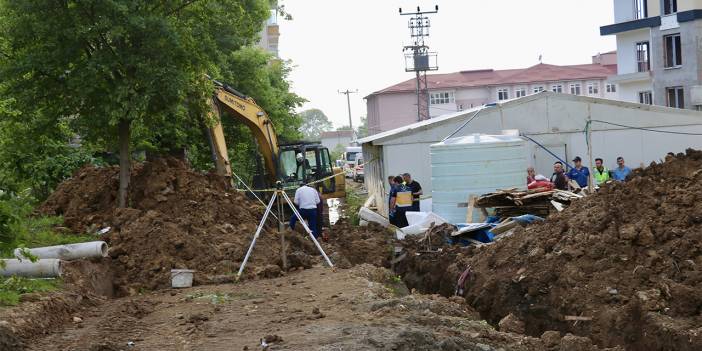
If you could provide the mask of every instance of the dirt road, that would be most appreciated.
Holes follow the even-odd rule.
[[[74,350],[78,351],[147,350],[261,350],[260,339],[268,337],[271,342],[270,350],[544,350],[541,340],[519,335],[500,333],[482,321],[465,305],[460,305],[442,297],[408,294],[404,286],[383,269],[364,265],[348,270],[333,271],[322,267],[294,272],[279,278],[245,282],[238,284],[204,286],[181,290],[167,290],[108,301],[82,313],[66,329],[32,341],[28,350]]]

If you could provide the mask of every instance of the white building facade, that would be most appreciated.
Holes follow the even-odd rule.
[[[702,51],[698,43],[702,40],[702,0],[614,0],[615,23],[600,28],[601,35],[616,35],[618,59],[617,64],[617,74],[608,79],[619,86],[619,98],[625,101],[689,109],[702,109],[702,78],[700,74]]]
[[[365,166],[365,185],[381,211],[386,210],[385,197],[387,193],[386,176],[409,172],[422,186],[426,195],[432,190],[432,172],[429,147],[450,135],[454,137],[469,136],[475,133],[498,134],[505,130],[516,130],[530,138],[526,151],[527,164],[534,167],[538,172],[550,177],[556,157],[568,164],[578,155],[589,164],[588,146],[584,131],[591,120],[592,158],[604,158],[605,166],[611,169],[616,167],[616,158],[622,156],[631,168],[639,167],[664,158],[667,152],[683,152],[688,148],[702,149],[702,112],[647,105],[598,98],[543,92],[534,95],[438,117],[360,139],[365,160],[375,160]],[[673,134],[678,132],[693,133],[697,135]],[[526,187],[526,168],[524,174]]]

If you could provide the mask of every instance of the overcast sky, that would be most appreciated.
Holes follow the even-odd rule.
[[[431,16],[431,35],[427,41],[432,51],[438,51],[439,73],[488,68],[500,69],[528,67],[538,63],[538,56],[543,54],[543,62],[551,64],[574,64],[589,63],[592,55],[616,49],[614,36],[603,37],[599,36],[599,26],[613,23],[612,0],[438,0],[434,1],[414,0],[283,0],[279,2],[294,16],[292,21],[279,20],[281,34],[279,46],[281,58],[292,60],[294,67],[291,78],[295,92],[310,101],[301,109],[318,108],[325,112],[336,126],[348,125],[347,106],[345,96],[338,94],[337,90],[358,89],[359,93],[352,95],[351,104],[354,127],[366,112],[365,95],[413,77],[412,73],[405,73],[402,47],[411,43],[407,26],[408,16],[399,16],[398,7],[410,12],[420,5],[423,10],[439,5],[439,13]]]

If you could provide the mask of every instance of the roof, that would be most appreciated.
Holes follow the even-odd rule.
[[[463,71],[445,74],[435,74],[427,75],[427,87],[431,90],[454,88],[465,88],[483,86],[507,85],[559,81],[595,79],[604,79],[617,73],[617,65],[586,64],[561,66],[541,63],[524,69],[494,70],[490,69]],[[372,95],[388,93],[414,91],[416,87],[416,80],[413,78],[370,94]]]
[[[473,116],[482,110],[487,111],[496,108],[507,108],[540,99],[548,98],[552,99],[577,101],[594,103],[632,109],[662,112],[673,115],[681,115],[692,116],[696,118],[702,118],[702,113],[694,110],[672,108],[663,106],[642,104],[577,95],[556,93],[548,91],[544,91],[539,93],[530,95],[523,97],[461,111],[440,116],[387,131],[376,134],[357,140],[358,144],[375,143],[380,143],[403,136],[412,134],[419,131],[426,130],[445,124]]]
[[[353,131],[349,130],[342,130],[340,131],[325,131],[321,133],[320,137],[323,138],[352,138],[353,136]]]

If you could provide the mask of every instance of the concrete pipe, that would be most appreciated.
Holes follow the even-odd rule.
[[[62,273],[61,262],[59,259],[41,259],[36,262],[32,262],[27,260],[9,259],[2,259],[3,264],[0,265],[0,276],[17,276],[33,278],[51,278],[60,277]]]
[[[27,249],[32,255],[42,259],[56,258],[69,261],[78,259],[107,257],[108,247],[107,243],[103,241],[96,241],[90,242],[53,246],[37,248]],[[14,252],[15,257],[19,259],[26,259],[22,254],[23,250],[18,248]]]

